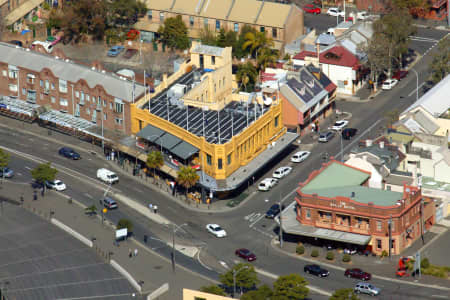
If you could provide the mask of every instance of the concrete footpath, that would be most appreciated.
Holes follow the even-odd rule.
[[[65,195],[55,191],[47,191],[43,198],[39,192],[37,201],[33,201],[33,190],[28,184],[14,183],[6,180],[2,186],[2,196],[20,203],[21,195],[24,199],[23,207],[49,221],[68,232],[88,246],[92,243],[92,248],[101,258],[110,263],[117,270],[125,276],[136,289],[138,294],[141,289],[141,294],[146,295],[160,289],[164,290],[163,285],[168,284],[170,289],[157,299],[165,300],[182,299],[182,288],[198,289],[203,286],[215,283],[208,278],[204,277],[177,265],[174,273],[171,261],[161,256],[156,252],[148,249],[132,238],[122,242],[118,246],[114,244],[115,230],[114,225],[105,220],[103,223],[99,215],[90,216],[86,215],[84,210],[85,206],[79,203],[74,198],[71,202]],[[130,257],[130,252],[134,253],[137,249],[137,256]]]

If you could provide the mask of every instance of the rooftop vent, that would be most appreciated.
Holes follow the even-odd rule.
[[[351,198],[354,198],[355,196],[355,192],[351,192]]]

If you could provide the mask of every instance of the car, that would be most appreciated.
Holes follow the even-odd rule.
[[[355,128],[347,128],[343,129],[341,134],[343,139],[349,140],[356,135],[358,130]]]
[[[340,121],[336,121],[332,127],[330,129],[332,130],[339,131],[341,130],[348,125],[349,121],[345,120],[338,120]]]
[[[74,160],[78,160],[81,159],[81,156],[76,152],[72,149],[67,147],[62,147],[64,148],[59,149],[59,155],[61,155],[67,158],[70,158]]]
[[[397,71],[396,71],[392,77],[394,79],[395,79],[399,81],[403,78],[404,78],[408,75],[408,71],[406,70],[399,70]]]
[[[343,17],[345,16],[343,10],[342,12],[339,8],[335,7],[330,7],[327,12],[328,15],[337,17],[338,16]]]
[[[265,216],[266,218],[273,219],[278,215],[281,211],[279,204],[273,204],[266,213]]]
[[[0,168],[0,177],[3,178],[12,178],[14,174],[14,171],[11,169],[7,167],[3,168]]]
[[[357,250],[354,248],[345,248],[344,250],[344,254],[346,254],[353,255],[357,253]]]
[[[373,285],[373,284],[363,282],[359,282],[355,285],[354,292],[357,293],[361,293],[368,294],[372,296],[375,296],[380,294],[381,290]]]
[[[314,14],[318,15],[316,14],[321,14],[321,8],[314,6],[316,5],[310,4],[306,4],[303,8],[303,10],[307,13]]]
[[[136,49],[132,49],[128,48],[127,50],[126,48],[125,54],[124,52],[123,58],[128,59],[129,59],[135,55],[138,51]]]
[[[335,134],[334,131],[328,131],[326,132],[320,133],[318,141],[321,142],[327,142],[333,138]]]
[[[66,189],[66,185],[60,180],[54,180],[52,181],[45,181],[45,183],[46,187],[50,189],[54,189],[58,191],[64,191]]]
[[[281,167],[275,170],[272,175],[275,178],[280,179],[286,176],[292,171],[292,167],[284,166],[285,167]]]
[[[115,45],[117,46],[113,46],[108,50],[107,55],[107,56],[111,57],[115,57],[119,55],[124,49],[124,47],[123,46]]]
[[[398,82],[398,80],[396,79],[392,79],[393,78],[389,79],[386,79],[383,83],[381,87],[384,90],[391,90]]]
[[[365,11],[359,11],[361,12],[357,12],[356,17],[357,20],[365,20],[369,18],[369,16],[367,12]]]
[[[42,46],[44,50],[48,53],[51,53],[53,50],[53,46],[50,42],[44,41],[45,42],[39,41],[34,41],[31,46],[31,49],[34,49],[38,47],[36,46]]]
[[[8,43],[21,47],[23,47],[23,42],[18,40],[12,40],[8,42]]]
[[[310,152],[308,151],[300,151],[296,153],[290,158],[291,162],[298,163],[302,162],[307,159],[310,154]]]
[[[371,274],[363,271],[361,269],[357,268],[352,268],[354,269],[346,269],[344,274],[346,277],[360,279],[364,281],[370,280],[371,278]]]
[[[318,265],[314,264],[310,265],[306,265],[304,268],[304,271],[305,273],[314,275],[320,277],[325,277],[329,276],[330,272],[327,270],[322,268]]]
[[[244,259],[250,262],[256,260],[256,255],[249,250],[245,248],[241,248],[236,250],[235,251],[235,255]]]
[[[106,208],[111,209],[117,209],[118,207],[117,202],[111,198],[109,197],[105,197],[102,202],[103,202],[103,206]]]
[[[220,225],[216,224],[207,224],[206,227],[207,230],[212,234],[219,238],[226,237],[227,235],[225,230],[220,227]]]
[[[258,190],[263,191],[267,191],[269,190],[278,183],[278,182],[279,181],[274,178],[266,178],[260,182],[258,186]]]

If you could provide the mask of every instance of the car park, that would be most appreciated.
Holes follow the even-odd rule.
[[[117,46],[113,46],[108,50],[107,55],[107,56],[111,57],[115,57],[119,55],[124,49],[124,47],[123,46],[115,45]]]
[[[244,259],[250,262],[256,260],[256,255],[249,250],[245,248],[241,248],[236,250],[235,251],[235,255]]]
[[[316,5],[310,4],[305,4],[307,5],[303,6],[303,10],[307,13],[314,14],[320,14],[321,12],[321,8],[314,6]]]
[[[349,140],[356,135],[358,130],[355,128],[346,128],[342,130],[342,138],[348,140]]]
[[[45,181],[45,184],[47,188],[52,189],[59,191],[64,191],[66,189],[66,185],[60,180],[55,180],[51,181]]]
[[[267,191],[269,190],[279,182],[276,179],[272,178],[266,178],[260,182],[258,186],[258,190],[263,191]]]
[[[227,235],[225,230],[220,227],[220,225],[216,224],[208,224],[207,223],[206,228],[210,233],[219,238],[226,237]]]
[[[305,273],[314,275],[320,277],[326,277],[330,275],[330,272],[327,270],[322,268],[318,265],[314,264],[310,265],[307,265],[304,267],[304,271]]]
[[[347,126],[349,122],[350,121],[344,120],[338,120],[340,121],[336,121],[330,129],[333,130],[337,131],[341,130]]]
[[[296,153],[290,158],[291,162],[298,163],[302,162],[307,159],[310,154],[310,152],[308,151],[300,151]]]
[[[354,290],[355,293],[361,293],[368,294],[372,296],[376,296],[380,294],[381,290],[372,284],[364,282],[360,282],[356,284]]]
[[[371,274],[363,271],[361,269],[357,268],[352,268],[354,269],[346,269],[344,274],[346,277],[360,279],[364,281],[370,280],[371,278]]]
[[[400,70],[396,71],[392,77],[392,78],[397,80],[399,81],[404,78],[408,75],[408,71],[406,70]]]
[[[97,178],[104,182],[109,184],[113,184],[119,182],[119,179],[117,175],[113,172],[104,168],[102,168],[97,170]]]
[[[11,169],[7,167],[3,168],[0,168],[0,177],[3,178],[12,178],[14,174],[14,171]]]
[[[334,136],[336,134],[332,131],[328,131],[326,132],[320,133],[318,141],[321,142],[326,142],[330,141]]]
[[[327,15],[333,16],[337,17],[336,16],[344,17],[344,12],[339,9],[340,8],[334,7],[330,7],[327,11]]]
[[[386,79],[382,84],[381,88],[384,90],[391,90],[398,82],[398,80],[396,79],[392,79],[393,78],[389,79]]]
[[[103,200],[103,206],[109,209],[117,209],[118,207],[117,202],[111,198],[109,197],[105,197]]]
[[[266,218],[273,219],[278,215],[281,211],[279,204],[273,204],[266,213],[265,216]]]
[[[272,175],[275,178],[280,179],[286,176],[292,171],[292,167],[284,166],[285,167],[281,167],[275,170]]]
[[[67,147],[62,147],[64,148],[60,148],[58,153],[63,156],[67,158],[72,158],[70,159],[76,160],[81,159],[81,156],[76,152],[72,149]]]

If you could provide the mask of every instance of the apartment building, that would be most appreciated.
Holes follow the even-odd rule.
[[[294,4],[290,5],[266,1],[248,0],[175,0],[171,1],[161,0],[146,0],[148,10],[147,15],[139,20],[135,27],[140,30],[143,39],[149,41],[153,40],[157,34],[158,29],[164,22],[166,18],[173,17],[181,15],[189,30],[189,37],[193,39],[198,39],[201,35],[202,30],[206,28],[214,32],[218,32],[222,28],[226,30],[238,32],[246,25],[251,26],[257,30],[265,33],[274,40],[276,49],[281,49],[284,44],[291,42],[304,33],[303,11]]]

